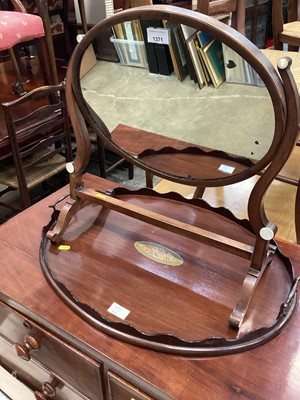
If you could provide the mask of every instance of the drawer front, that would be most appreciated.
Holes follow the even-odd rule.
[[[62,381],[74,388],[91,400],[103,400],[101,378],[102,365],[91,359],[48,332],[38,326],[32,321],[24,317],[4,304],[0,302],[0,334],[13,343],[16,352],[20,358],[29,360],[32,359],[44,366]]]
[[[65,385],[64,383],[53,377],[50,372],[31,361],[27,362],[17,357],[16,356],[11,343],[5,340],[0,335],[0,390],[6,394],[10,398],[14,400],[31,400],[44,397],[35,397],[43,395],[46,399],[47,394],[54,395],[55,399],[60,400],[81,400],[85,398],[71,388]]]
[[[134,386],[130,384],[112,372],[110,370],[107,375],[108,377],[108,396],[109,400],[154,400],[153,398],[145,394],[141,390]]]

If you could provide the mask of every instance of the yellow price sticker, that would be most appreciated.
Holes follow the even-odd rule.
[[[70,250],[71,247],[68,245],[61,245],[57,248],[60,250],[66,250],[64,251]]]
[[[96,197],[100,198],[101,199],[105,199],[106,197],[106,195],[102,193],[98,193],[97,195],[96,193]]]

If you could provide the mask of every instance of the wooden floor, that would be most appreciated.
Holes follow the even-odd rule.
[[[296,187],[285,183],[281,182],[275,180],[270,187],[265,198],[265,205],[266,213],[270,221],[276,224],[278,227],[277,237],[296,243],[296,236],[294,222]],[[229,209],[239,218],[247,218],[247,200],[252,188],[259,177],[253,177],[245,181],[237,184],[218,188],[206,188],[203,198],[211,205],[217,207],[223,206]],[[177,192],[186,197],[190,198],[194,195],[195,188],[178,184],[166,180],[162,180],[155,186],[155,190],[162,193],[173,191]],[[300,146],[294,149],[297,154],[297,160],[293,158],[291,167],[296,166],[296,160],[298,165],[296,169],[299,177],[300,175]]]

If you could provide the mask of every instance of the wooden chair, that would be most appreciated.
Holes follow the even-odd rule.
[[[23,0],[22,2],[27,12],[31,14],[40,15],[43,21],[45,31],[46,39],[50,49],[53,45],[53,39],[58,38],[58,37],[62,38],[65,46],[64,53],[66,57],[65,59],[69,60],[72,52],[72,48],[69,30],[68,25],[68,0]],[[53,57],[54,55],[54,47],[53,49]]]
[[[284,24],[283,9],[283,0],[273,0],[272,17],[273,34],[274,42],[274,49],[279,50],[283,50],[283,43],[287,44],[290,51],[298,51],[300,44],[300,23],[298,13],[298,0],[288,0],[288,22]]]
[[[232,13],[232,22],[231,26],[235,29],[239,31],[240,33],[245,34],[245,18],[246,0],[198,0],[196,10],[204,14],[214,16],[224,13]],[[147,5],[151,5],[153,0],[123,0],[123,9],[132,8],[138,6]],[[174,2],[175,7],[177,2]]]
[[[246,0],[198,0],[196,10],[201,13],[208,15],[215,16],[219,14],[226,13],[232,13],[232,19],[231,26],[238,31],[243,34],[245,34],[245,18]]]
[[[90,142],[96,146],[97,150],[97,161],[99,164],[99,174],[101,177],[106,179],[111,172],[115,169],[120,167],[124,167],[128,168],[128,179],[131,180],[134,178],[134,166],[130,163],[128,163],[125,159],[120,157],[115,153],[107,149],[103,142],[96,133],[94,133],[92,129],[88,129],[90,137]]]
[[[148,5],[152,5],[152,0],[124,0],[123,3],[123,9],[133,8],[134,7]]]
[[[7,187],[1,192],[1,196],[11,190],[19,189],[24,209],[28,207],[32,204],[30,193],[30,189],[37,185],[42,183],[65,169],[66,161],[70,161],[72,157],[70,139],[69,123],[64,94],[64,84],[60,84],[53,86],[46,86],[38,88],[13,101],[2,104],[4,112],[12,153],[12,159],[6,159],[1,162],[0,173],[0,183]],[[31,112],[24,115],[24,103],[31,102]],[[7,203],[1,204],[16,211],[16,208]]]
[[[51,49],[46,44],[45,37],[45,33],[41,17],[28,14],[23,5],[19,0],[11,0],[16,11],[0,11],[0,34],[1,38],[0,45],[0,51],[7,50],[13,63],[16,74],[16,81],[12,86],[14,94],[22,94],[24,90],[23,84],[24,80],[21,75],[19,65],[14,50],[15,45],[33,40],[38,50],[39,58],[45,82],[45,84],[50,84],[57,83],[57,76],[56,67],[48,60],[51,60]]]

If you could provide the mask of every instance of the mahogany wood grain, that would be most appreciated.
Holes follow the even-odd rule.
[[[227,251],[246,259],[250,260],[253,251],[253,247],[232,239],[216,234],[211,231],[205,230],[176,220],[167,216],[150,211],[146,211],[142,207],[126,204],[121,200],[108,196],[103,193],[90,189],[86,189],[82,188],[77,194],[80,199],[81,195],[83,200],[90,200],[105,207],[139,220],[164,229],[169,232],[173,232],[198,241],[208,245],[212,245],[216,248]]]
[[[170,176],[175,175],[179,178],[189,176],[192,184],[194,179],[216,179],[225,177],[226,173],[222,172],[219,167],[223,163],[228,164],[235,169],[233,175],[240,174],[258,161],[236,156],[227,153],[191,143],[178,139],[171,138],[155,133],[136,128],[122,124],[118,124],[111,133],[111,138],[118,146],[139,159],[144,163],[159,171],[164,171],[170,174]],[[170,148],[177,149],[178,153],[167,151],[165,153],[156,155],[161,149]],[[188,148],[192,148],[191,152],[185,153],[180,151]],[[203,154],[194,153],[197,149],[202,150]]]
[[[110,320],[119,321],[106,311],[114,301],[132,311],[125,321],[145,332],[170,332],[190,340],[203,339],[209,336],[224,336],[234,338],[237,334],[227,327],[229,315],[238,297],[241,283],[250,263],[236,256],[228,256],[222,249],[211,251],[209,245],[200,243],[191,236],[183,237],[159,224],[155,227],[147,224],[144,219],[138,221],[127,212],[122,216],[112,208],[112,210],[93,205],[78,212],[65,234],[63,243],[71,247],[68,252],[61,252],[56,244],[51,246],[46,253],[50,269],[58,281],[65,285],[80,302],[87,304]],[[238,238],[245,243],[254,244],[254,237],[244,229],[209,211],[200,209],[187,204],[144,196],[127,195],[123,206],[125,210],[145,208],[148,215],[162,213],[170,219],[177,217],[182,225],[193,223],[196,227],[211,228],[218,235],[230,230],[230,236],[233,241]],[[273,260],[270,270],[258,291],[255,302],[258,306],[258,310],[252,309],[252,314],[239,334],[245,333],[251,328],[270,324],[277,315],[279,305],[287,295],[288,283],[285,271]],[[141,255],[136,251],[134,244],[139,241],[144,241],[157,243],[178,253],[184,261],[182,266],[169,266],[160,264]],[[282,285],[276,291],[276,296],[267,288],[276,285],[273,281],[280,278]],[[263,308],[258,303],[265,303]]]
[[[237,32],[204,15],[177,8],[159,7],[138,7],[115,14],[112,18],[101,22],[83,38],[73,55],[67,74],[67,94],[70,116],[74,129],[76,139],[81,145],[77,147],[82,149],[82,153],[77,152],[70,179],[70,193],[73,200],[83,202],[92,201],[97,198],[85,189],[80,191],[81,184],[80,179],[84,166],[88,162],[88,157],[84,157],[84,150],[89,142],[87,130],[83,123],[85,118],[101,138],[106,143],[122,157],[145,170],[147,175],[156,175],[178,182],[200,186],[216,186],[234,183],[250,177],[259,172],[268,165],[267,170],[252,192],[248,204],[248,213],[250,223],[257,236],[251,262],[245,278],[242,284],[242,293],[230,317],[230,324],[237,329],[241,326],[257,283],[261,278],[266,262],[266,257],[268,253],[269,242],[274,236],[277,230],[276,226],[268,221],[264,208],[264,196],[269,186],[287,160],[296,140],[298,133],[297,120],[292,120],[291,115],[298,115],[298,93],[290,71],[291,61],[286,58],[280,63],[279,70],[283,83],[278,80],[278,75],[270,67],[267,60],[262,58],[262,54],[249,42],[244,42],[245,38]],[[144,163],[140,160],[145,154],[141,154],[137,157],[131,155],[113,141],[108,129],[99,116],[95,114],[83,100],[78,76],[81,58],[88,45],[102,32],[110,26],[131,19],[165,19],[193,27],[197,30],[205,31],[234,49],[237,48],[238,53],[246,59],[255,70],[260,71],[260,76],[264,82],[272,99],[275,116],[275,131],[271,147],[262,159],[250,167],[233,176],[217,177],[213,176],[207,179],[195,178],[181,166],[195,163],[181,154],[179,158],[172,156],[176,160],[172,162],[169,157],[162,157],[162,163],[153,165]],[[62,234],[70,220],[70,215],[74,215],[75,205],[69,213],[62,212],[66,217],[64,222],[59,221],[60,233],[55,226],[54,231],[48,232],[47,237],[58,243],[62,238]],[[163,170],[162,165],[171,165],[175,173]],[[180,177],[176,170],[175,164],[183,171]],[[148,222],[155,222],[158,218],[148,218]],[[214,246],[219,242],[213,239],[210,243]],[[134,215],[142,215],[136,211]],[[169,220],[168,225],[174,227]],[[254,290],[249,290],[250,285]],[[82,114],[78,113],[79,108]],[[267,231],[267,235],[262,234]],[[199,164],[195,166],[200,168]]]
[[[136,347],[112,338],[102,333],[85,322],[69,309],[55,294],[45,281],[39,266],[38,251],[42,225],[46,224],[50,218],[51,210],[46,207],[61,195],[68,192],[68,188],[64,188],[57,193],[26,210],[0,227],[0,246],[2,257],[0,268],[1,279],[0,284],[1,300],[23,313],[64,341],[72,345],[97,361],[104,361],[104,371],[110,370],[151,397],[166,400],[170,399],[195,400],[203,399],[230,400],[236,397],[243,399],[258,399],[295,400],[299,398],[300,388],[299,378],[300,340],[298,329],[300,322],[300,310],[299,305],[289,325],[281,335],[264,345],[244,353],[221,357],[201,359],[169,355]],[[297,274],[300,273],[300,247],[284,241],[278,241],[281,248],[292,260]],[[89,176],[83,177],[87,185],[94,187],[112,188],[116,184]],[[276,285],[279,290],[282,284],[279,276]]]
[[[60,378],[61,381],[66,382],[74,388],[87,396],[92,400],[102,400],[101,380],[100,379],[102,365],[66,345],[65,343],[43,329],[37,326],[35,322],[19,313],[15,313],[11,312],[10,308],[1,303],[1,324],[0,335],[11,341],[17,357],[23,360],[24,367],[30,369],[30,362],[37,362]]]
[[[109,395],[109,400],[125,400],[129,398],[128,395],[131,396],[131,399],[144,400],[155,400],[146,395],[135,387],[109,371],[108,373]]]
[[[277,237],[284,240],[290,241],[295,243],[297,239],[296,236],[294,220],[295,214],[298,219],[297,225],[300,226],[300,213],[296,211],[300,206],[300,196],[298,196],[298,204],[295,208],[296,187],[280,181],[275,180],[271,185],[266,195],[265,202],[265,206],[266,212],[270,220],[278,226]],[[207,188],[202,198],[214,207],[218,207],[222,206],[229,209],[239,218],[247,218],[247,213],[245,207],[249,194],[258,177],[254,177],[239,184],[224,187],[224,188]],[[174,183],[166,180],[161,180],[154,186],[154,190],[162,193],[166,193],[172,191],[176,192],[187,198],[193,198],[195,189],[191,187]],[[293,157],[289,159],[289,170],[297,169],[298,165],[298,159]]]

